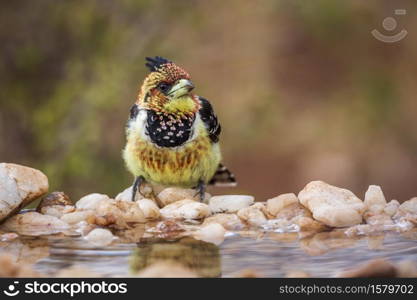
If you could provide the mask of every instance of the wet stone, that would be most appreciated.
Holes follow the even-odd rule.
[[[46,193],[49,187],[48,179],[41,171],[31,168],[15,164],[5,163],[0,163],[0,221],[1,221],[19,211],[19,210]]]
[[[315,219],[331,227],[346,227],[362,223],[362,215],[365,209],[364,203],[350,191],[345,189],[333,186],[321,181],[313,181],[306,185],[306,187],[299,193],[298,197],[301,203],[311,211]]]
[[[214,196],[210,198],[209,203],[210,208],[213,213],[234,213],[243,208],[248,207],[254,203],[254,197],[246,195],[224,195],[220,196]]]

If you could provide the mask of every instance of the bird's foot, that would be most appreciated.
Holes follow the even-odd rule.
[[[132,192],[132,196],[131,201],[134,202],[136,197],[137,192],[139,191],[140,194],[140,189],[142,185],[145,181],[144,177],[142,176],[137,176],[135,180],[133,186]]]
[[[196,187],[195,188],[197,192],[196,193],[194,196],[194,197],[198,195],[199,195],[201,203],[202,202],[203,202],[205,196],[206,186],[205,182],[203,180],[199,180],[199,181]]]

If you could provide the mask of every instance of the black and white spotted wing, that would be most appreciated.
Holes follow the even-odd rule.
[[[178,119],[171,115],[162,113],[159,113],[152,110],[147,110],[146,130],[146,134],[148,135],[152,142],[161,147],[177,147],[182,145],[189,140],[192,135],[192,130],[195,117],[196,116],[192,116]]]
[[[210,138],[213,143],[217,143],[219,140],[219,136],[221,132],[221,126],[213,109],[210,103],[207,99],[200,97],[199,98],[201,106],[199,112],[201,119],[205,125],[209,133]]]

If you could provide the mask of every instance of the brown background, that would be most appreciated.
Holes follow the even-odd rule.
[[[160,55],[170,58],[189,71],[196,86],[196,92],[212,101],[223,125],[222,143],[225,163],[236,175],[240,184],[237,189],[215,190],[216,193],[253,193],[259,201],[283,192],[298,192],[309,180],[320,179],[352,190],[361,197],[369,184],[380,184],[389,199],[405,200],[417,194],[417,102],[416,98],[417,50],[417,3],[413,1],[340,1],[328,0],[306,1],[132,1],[69,1],[43,0],[39,1],[3,1],[0,10],[0,160],[28,165],[41,169],[48,175],[53,190],[63,190],[74,199],[91,192],[107,193],[113,196],[131,183],[132,177],[124,168],[120,153],[124,143],[124,127],[129,108],[147,71],[144,66],[144,56]],[[390,15],[399,22],[394,34],[405,28],[409,33],[405,39],[393,44],[387,44],[374,39],[370,32],[377,27],[382,34],[393,35],[382,28],[382,20]],[[395,16],[393,11],[398,8],[407,9],[407,16]]]

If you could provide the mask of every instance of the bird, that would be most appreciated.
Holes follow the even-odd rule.
[[[123,158],[127,168],[134,176],[131,200],[134,201],[138,190],[146,183],[185,188],[191,188],[196,190],[195,196],[199,195],[200,201],[203,201],[207,185],[224,186],[233,186],[237,184],[235,177],[221,162],[222,158],[219,142],[221,130],[221,126],[211,104],[208,100],[193,93],[194,85],[188,72],[171,61],[160,56],[146,57],[145,67],[149,68],[150,73],[146,76],[139,90],[136,101],[130,109],[130,113],[126,127],[126,144],[123,150]]]

